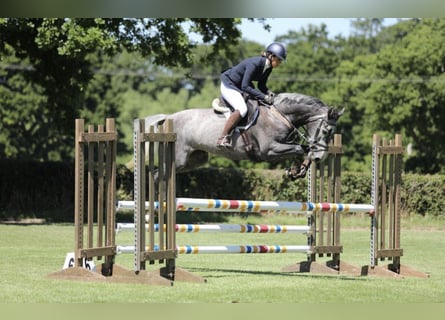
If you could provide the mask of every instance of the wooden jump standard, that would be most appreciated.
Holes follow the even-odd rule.
[[[102,265],[102,275],[111,275],[116,252],[115,237],[115,215],[116,181],[116,154],[117,136],[114,119],[107,118],[105,127],[100,124],[95,132],[93,124],[88,126],[88,132],[85,132],[84,119],[76,119],[75,144],[75,248],[75,267],[81,267],[83,259],[88,259],[105,257],[105,261]],[[87,242],[84,241],[84,229],[85,193],[87,197],[86,202],[87,214]],[[96,220],[97,224],[96,243],[94,243],[93,224],[95,210],[97,214]],[[87,164],[87,184],[84,180],[85,160]],[[88,152],[84,152],[87,147]]]
[[[362,275],[412,276],[425,278],[429,275],[401,264],[401,256],[403,256],[403,250],[401,247],[401,184],[402,162],[404,151],[402,144],[402,138],[400,134],[396,134],[394,140],[383,139],[378,135],[373,135],[372,154],[372,188],[371,203],[375,209],[371,215],[370,254],[370,266],[362,266]],[[378,260],[383,261],[387,260],[393,262],[385,266],[378,266]]]

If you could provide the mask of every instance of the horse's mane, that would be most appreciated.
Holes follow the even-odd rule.
[[[327,106],[324,102],[317,98],[310,96],[298,93],[281,93],[276,96],[275,101],[276,104],[280,104],[282,103],[290,106],[297,105],[302,105],[310,107],[327,107]]]

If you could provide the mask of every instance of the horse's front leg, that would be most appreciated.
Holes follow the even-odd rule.
[[[301,164],[300,161],[296,160],[294,164],[295,165],[291,167],[286,169],[286,176],[290,178],[291,180],[295,180],[300,178],[304,178],[311,163],[310,159],[306,158]]]
[[[297,144],[288,144],[275,142],[269,146],[269,148],[267,152],[267,156],[269,159],[289,157],[297,155],[304,155],[305,153],[305,149],[301,146]]]
[[[301,146],[296,144],[290,144],[274,143],[271,147],[268,153],[268,158],[276,158],[289,157],[297,155],[303,155],[308,152],[307,148]],[[306,175],[308,169],[311,162],[307,156],[301,164],[300,161],[296,160],[294,166],[290,168],[286,169],[286,176],[294,180],[300,178],[304,178]]]

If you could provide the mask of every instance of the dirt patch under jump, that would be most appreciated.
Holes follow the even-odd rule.
[[[142,270],[137,273],[115,264],[113,266],[113,272],[112,276],[104,276],[97,271],[93,271],[80,267],[73,267],[64,269],[47,275],[47,278],[53,279],[66,280],[86,281],[93,282],[125,283],[139,284],[172,286],[174,282],[159,275],[159,272],[155,271],[150,272],[148,271]],[[99,266],[98,270],[102,269]]]

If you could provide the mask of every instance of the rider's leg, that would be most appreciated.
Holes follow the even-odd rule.
[[[230,136],[231,132],[236,125],[247,113],[247,107],[243,97],[240,92],[234,89],[228,87],[221,83],[221,94],[223,97],[235,110],[230,116],[227,120],[220,137],[217,142],[217,147],[231,147],[231,141]]]
[[[235,110],[230,116],[227,120],[224,127],[220,137],[217,142],[217,146],[220,147],[230,147],[232,146],[231,141],[229,134],[240,120],[242,118],[239,110]]]

